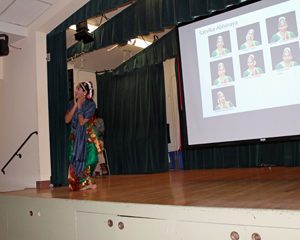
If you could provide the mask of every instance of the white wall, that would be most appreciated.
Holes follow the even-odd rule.
[[[3,58],[3,68],[4,78],[0,82],[0,114],[1,118],[0,131],[0,163],[1,169],[31,132],[38,130],[38,121],[37,90],[36,80],[37,78],[37,67],[36,63],[43,60],[37,57],[37,47],[41,44],[37,44],[37,33],[31,32],[28,37],[16,43],[18,47],[22,48],[21,50],[11,49],[10,54]],[[22,154],[22,158],[15,157],[11,163],[6,169],[6,175],[0,174],[0,191],[35,186],[36,181],[40,179],[39,172],[39,153],[38,136],[34,135],[27,143],[20,152]],[[43,71],[43,75],[47,74]]]
[[[75,2],[70,0],[65,0],[59,2],[51,11],[44,15],[39,22],[40,27],[44,32],[39,31],[37,26],[32,27],[28,32],[28,36],[14,43],[13,45],[22,49],[10,48],[10,55],[0,58],[0,138],[0,167],[1,169],[16,151],[31,132],[38,131],[39,135],[33,135],[20,151],[22,158],[14,157],[10,165],[5,170],[6,174],[4,176],[0,171],[0,192],[35,187],[37,181],[49,180],[51,175],[48,112],[47,77],[46,46],[46,31],[51,31],[48,26],[54,27],[88,1],[86,0],[79,0]]]
[[[166,107],[167,123],[169,124],[170,138],[171,142],[168,145],[168,151],[170,152],[174,151],[178,151],[180,147],[180,130],[179,113],[178,108],[177,85],[176,80],[175,63],[175,59],[171,59],[164,61],[164,71],[165,85]]]
[[[37,130],[38,128],[39,151],[39,177],[37,180],[41,181],[50,179],[51,172],[50,157],[49,129],[48,107],[47,68],[46,53],[47,51],[45,41],[46,43],[46,33],[37,32],[35,37],[36,41],[36,56],[36,85],[37,103],[38,123]]]

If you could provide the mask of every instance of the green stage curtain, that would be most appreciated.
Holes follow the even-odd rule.
[[[50,33],[47,36],[47,51],[51,56],[51,60],[48,64],[48,90],[49,112],[50,152],[51,156],[51,182],[55,185],[67,185],[67,147],[68,129],[64,122],[64,116],[67,106],[68,93],[67,68],[66,45],[66,35],[65,31],[70,25],[78,23],[88,18],[96,16],[127,3],[132,2],[127,0],[108,0],[104,1],[92,0],[67,19]]]
[[[163,64],[158,64],[131,72],[125,75],[114,75],[113,73],[97,74],[98,102],[100,115],[104,120],[106,128],[104,142],[107,152],[111,170],[113,174],[153,173],[167,171],[168,169],[168,159],[166,117]]]
[[[282,166],[291,167],[300,166],[300,141],[288,141],[286,142],[278,142],[258,144],[241,144],[224,147],[220,147],[200,148],[192,150],[184,150],[184,169],[199,169],[222,168],[233,168],[273,166]]]
[[[213,11],[224,10],[227,6],[240,3],[240,0],[212,0],[208,1],[190,0],[163,0],[139,0],[124,10],[94,31],[93,34],[95,41],[84,45],[83,42],[79,42],[70,47],[67,52],[68,59],[84,52],[90,52],[114,44],[119,44],[126,43],[127,41],[140,35],[146,35],[152,32],[160,31],[168,27],[173,27],[182,22],[188,22],[199,16],[208,16]]]
[[[51,60],[48,63],[48,90],[49,118],[50,140],[51,164],[51,182],[55,185],[67,185],[67,133],[68,129],[64,121],[65,112],[67,108],[68,98],[67,64],[66,53],[66,35],[64,31],[55,35],[47,36],[47,51],[50,55]]]
[[[131,0],[91,0],[90,1],[64,21],[51,32],[50,35],[54,35],[60,32],[64,31],[70,26],[86,20],[87,19],[98,16],[113,9],[131,2],[133,1]]]

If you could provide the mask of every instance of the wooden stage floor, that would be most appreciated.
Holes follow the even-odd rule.
[[[105,176],[96,178],[97,189],[75,192],[69,192],[67,187],[59,187],[52,189],[26,189],[21,191],[9,192],[4,194],[45,198],[56,198],[82,200],[119,202],[151,204],[176,205],[186,206],[240,208],[279,209],[300,210],[300,167],[294,167],[286,168],[284,167],[264,167],[260,168],[231,169],[197,170],[192,170],[172,171],[165,173],[138,175],[121,175]]]

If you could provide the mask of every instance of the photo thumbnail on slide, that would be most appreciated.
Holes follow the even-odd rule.
[[[238,28],[237,29],[237,37],[238,45],[240,50],[249,49],[253,48],[262,44],[261,36],[260,27],[258,22],[256,23],[251,24]]]
[[[233,109],[236,105],[235,90],[233,86],[229,86],[227,87],[215,89],[212,90],[213,102],[214,110],[217,111],[224,111]]]
[[[231,52],[231,43],[229,31],[227,31],[225,32],[210,36],[209,39],[209,46],[212,59],[213,58],[221,57],[225,56],[229,53]]]
[[[291,43],[278,46],[271,48],[271,54],[273,70],[279,70],[279,71],[292,69],[290,68],[294,67],[299,66],[300,60],[300,56],[299,43],[297,42],[293,42],[295,43]]]
[[[259,51],[251,52],[246,54],[240,55],[240,67],[241,77],[244,78],[256,77],[260,76],[265,73],[265,67],[263,55],[263,51],[261,50]]]
[[[212,62],[210,64],[210,69],[212,82],[212,86],[213,86],[217,87],[226,85],[234,82],[234,76],[233,67],[232,58],[226,58],[221,60]]]
[[[269,43],[276,43],[286,41],[294,38],[298,36],[298,31],[295,13],[295,11],[291,11],[293,12],[290,12],[274,16],[267,19],[266,20]]]

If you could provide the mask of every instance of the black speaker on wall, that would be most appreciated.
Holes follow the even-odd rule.
[[[8,41],[9,40],[8,35],[4,34],[0,34],[0,56],[7,56],[9,54],[9,50]]]

